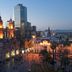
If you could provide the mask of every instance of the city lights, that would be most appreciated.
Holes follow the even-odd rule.
[[[46,40],[45,40],[41,42],[40,41],[40,45],[45,45],[50,46],[52,44]]]
[[[43,45],[42,41],[41,43],[40,41],[40,45]]]
[[[0,28],[3,28],[2,24],[0,24]]]
[[[34,35],[32,35],[33,40],[35,38],[37,37]]]
[[[15,56],[15,50],[12,50],[11,52],[11,56]]]
[[[22,50],[22,54],[24,54],[24,50]]]
[[[5,17],[4,15],[5,15],[6,12],[0,11],[3,13],[2,16],[4,16],[3,19],[2,21],[1,15],[0,17],[0,72],[33,72],[72,72],[72,30],[70,31],[64,30],[56,30],[59,28],[64,29],[62,25],[61,27],[61,24],[72,24],[72,20],[71,22],[69,22],[71,17],[69,19],[65,18],[64,20],[63,13],[65,17],[69,17],[70,16],[65,16],[71,9],[68,4],[69,3],[70,5],[70,3],[66,1],[66,3],[62,1],[63,2],[53,1],[52,4],[49,0],[49,2],[42,2],[44,0],[41,0],[41,1],[42,4],[40,4],[40,2],[38,2],[35,4],[33,0],[33,5],[29,6],[28,7],[30,7],[34,5],[35,5],[37,5],[31,8],[35,8],[32,10],[36,12],[39,10],[40,11],[39,13],[34,13],[38,15],[37,16],[35,17],[39,19],[35,19],[37,21],[33,21],[32,14],[31,13],[32,22],[35,23],[36,23],[36,25],[31,23],[28,19],[29,19],[27,14],[28,8],[24,6],[21,4],[17,4],[14,8],[14,16],[10,13],[9,12],[13,12],[12,11],[8,11],[7,18],[10,16],[8,14],[10,14],[11,14],[12,17],[10,18],[13,18],[13,20],[11,19],[6,21],[6,22],[3,20],[6,20]],[[0,5],[1,9],[5,10],[7,9],[11,10],[11,8],[9,9],[9,6],[15,5],[16,1],[15,4],[14,2],[15,1],[9,3],[7,0],[5,4],[3,1]],[[65,9],[64,8],[65,4],[66,5],[69,7],[67,12],[66,13],[67,8],[65,6]],[[4,3],[6,7],[5,9],[5,7],[1,4],[3,3]],[[65,19],[68,20],[68,23],[67,21],[64,23]],[[57,26],[53,26],[55,25],[53,24],[57,24]],[[9,5],[6,6],[7,2]],[[23,1],[19,3],[21,3],[25,0],[21,0]],[[32,4],[32,1],[29,3]],[[66,28],[67,28],[68,25],[66,25]],[[26,3],[28,2],[24,2],[24,4]],[[40,13],[41,11],[42,13],[40,15]],[[60,24],[59,26],[58,28],[58,24]],[[10,4],[11,3],[13,3],[14,3],[14,4]],[[47,5],[42,5],[43,4],[45,4]],[[47,3],[51,3],[50,4],[47,4]],[[41,22],[39,22],[40,20],[41,19]],[[70,7],[72,5],[71,3]],[[49,12],[51,14],[48,14]],[[63,18],[61,18],[62,15]],[[59,6],[60,5],[61,5],[63,6]],[[43,7],[46,6],[45,8]],[[60,7],[64,7],[63,8],[62,8]],[[52,15],[55,14],[57,15]],[[39,18],[37,17],[38,16],[39,16]],[[38,28],[36,27],[39,26]],[[2,5],[3,7],[2,9]],[[40,7],[38,7],[39,5]],[[41,6],[42,8],[40,8]],[[38,10],[36,10],[37,8]],[[40,10],[42,9],[42,11]],[[44,16],[43,14],[44,12]],[[46,12],[47,14],[45,14]],[[33,13],[33,17],[34,15]],[[48,15],[48,19],[47,17]],[[41,16],[42,18],[40,18]],[[53,25],[51,25],[52,23]],[[70,68],[71,66],[71,70]],[[48,7],[50,8],[47,8]],[[56,7],[58,8],[55,8]],[[60,16],[60,19],[59,17]],[[46,21],[47,20],[49,21]],[[5,23],[7,24],[4,24]]]
[[[3,39],[3,33],[4,32],[0,31],[0,39]]]
[[[6,58],[10,58],[10,53],[8,51],[6,54]]]
[[[14,23],[11,18],[8,22],[8,27],[7,25],[8,29],[8,32],[7,33],[9,38],[13,38],[14,36]]]
[[[19,53],[19,50],[16,50],[16,55],[20,54]]]
[[[8,27],[8,29],[13,29],[13,24],[9,24]]]

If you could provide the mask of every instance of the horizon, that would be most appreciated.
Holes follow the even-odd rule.
[[[48,28],[49,27],[53,30],[72,30],[72,8],[71,10],[72,6],[72,1],[71,0],[67,1],[69,0],[59,0],[61,1],[53,0],[55,1],[51,0],[53,1],[48,0],[44,1],[34,0],[35,1],[31,0],[30,1],[28,0],[8,0],[4,1],[6,0],[1,0],[0,5],[0,14],[3,20],[4,24],[5,27],[6,25],[6,21],[10,19],[11,17],[14,21],[14,13],[13,15],[14,11],[14,7],[18,4],[21,3],[19,4],[23,4],[23,6],[27,7],[27,18],[30,23],[31,21],[31,25],[33,25],[37,26],[37,30],[44,30]]]

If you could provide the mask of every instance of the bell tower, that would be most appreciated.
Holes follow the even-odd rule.
[[[8,26],[6,27],[8,27],[8,31],[7,34],[8,38],[11,38],[9,39],[14,38],[14,20],[13,22],[11,18],[8,22]]]
[[[1,15],[0,17],[0,39],[3,39],[3,22],[1,18]]]

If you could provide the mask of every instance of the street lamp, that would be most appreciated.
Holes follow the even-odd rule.
[[[24,54],[24,50],[22,50],[22,54]]]
[[[33,40],[35,37],[36,39],[36,35],[32,35]]]
[[[15,56],[15,51],[13,49],[11,52],[11,56]]]
[[[10,58],[10,53],[8,51],[6,54],[6,58]]]
[[[20,54],[19,53],[19,50],[16,50],[16,55]]]

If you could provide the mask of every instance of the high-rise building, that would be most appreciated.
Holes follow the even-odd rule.
[[[21,27],[21,24],[23,26],[24,25],[25,26],[27,22],[27,8],[21,4],[17,4],[14,9],[15,22],[15,27]]]
[[[36,26],[32,26],[31,29],[31,34],[34,35],[32,34],[36,35]]]
[[[36,32],[36,26],[32,26],[31,29],[32,31]]]
[[[27,39],[28,38],[31,38],[31,23],[29,22],[27,22],[27,26],[25,35]]]
[[[17,4],[14,9],[15,22],[15,27],[20,28],[20,32],[21,30],[20,35],[23,37],[25,37],[25,33],[27,28],[27,8],[21,4]]]
[[[27,8],[21,4],[17,4],[14,9],[15,22],[15,27],[18,28],[19,28],[20,32],[20,33],[21,36],[19,37],[24,38],[28,38],[30,35],[31,27],[31,23],[27,21]]]
[[[50,27],[48,27],[48,31],[47,36],[51,36],[51,32]]]

